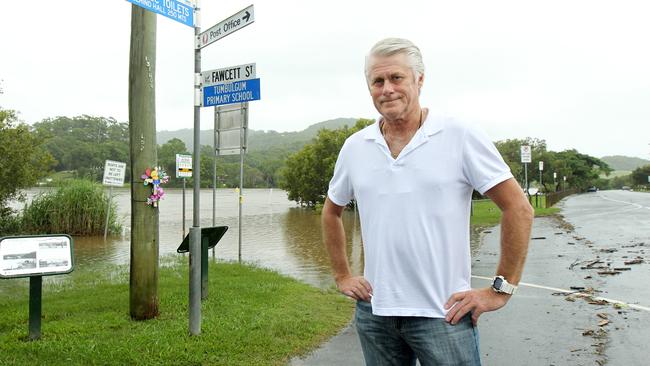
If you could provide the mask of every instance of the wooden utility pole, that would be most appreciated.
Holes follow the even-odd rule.
[[[130,314],[133,319],[140,320],[155,318],[159,313],[158,283],[159,273],[159,213],[157,208],[147,205],[147,198],[151,193],[151,185],[144,186],[141,177],[147,168],[153,168],[157,165],[155,109],[156,22],[156,14],[132,4],[131,37],[129,67],[129,109],[131,176],[131,247],[130,270]]]

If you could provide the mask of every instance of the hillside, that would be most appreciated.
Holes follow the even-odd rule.
[[[650,165],[650,160],[647,160],[635,157],[630,157],[624,156],[617,155],[613,156],[605,156],[599,159],[608,164],[610,168],[616,171],[632,171],[641,166]]]
[[[267,131],[253,130],[249,130],[249,145],[250,151],[256,151],[267,150],[274,147],[288,147],[297,150],[316,136],[319,129],[337,129],[346,125],[350,127],[354,126],[357,120],[356,118],[339,118],[313,124],[301,131],[291,132],[279,132],[272,130]],[[183,141],[190,151],[193,147],[193,129],[182,129],[174,131],[157,131],[157,143],[161,145],[174,138],[177,138]],[[201,145],[213,146],[213,130],[201,130]]]

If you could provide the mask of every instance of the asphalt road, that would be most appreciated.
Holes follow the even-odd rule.
[[[527,262],[519,291],[503,309],[483,315],[479,322],[483,365],[650,365],[650,352],[647,345],[650,340],[650,222],[650,194],[624,191],[604,191],[571,196],[559,204],[563,218],[539,218],[535,220]],[[364,365],[354,326],[350,326],[306,358],[292,360],[290,365]],[[499,227],[484,232],[483,243],[473,261],[473,287],[486,287],[495,270],[499,252]]]

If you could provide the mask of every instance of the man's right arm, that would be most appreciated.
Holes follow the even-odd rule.
[[[322,221],[323,239],[329,255],[337,287],[342,293],[356,300],[370,301],[372,291],[372,287],[364,277],[360,276],[352,276],[348,263],[345,234],[342,219],[342,214],[345,207],[336,205],[328,198],[326,198],[322,212]]]

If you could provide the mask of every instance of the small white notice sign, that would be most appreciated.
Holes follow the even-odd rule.
[[[126,167],[126,163],[109,160],[106,160],[105,165],[103,180],[103,185],[121,187],[123,186],[124,182]]]
[[[532,156],[531,147],[527,145],[522,145],[520,149],[521,155],[521,163],[531,163],[532,161]]]
[[[71,237],[67,235],[53,235],[51,236],[41,236],[7,237],[0,239],[0,278],[37,276],[70,273],[73,269],[73,246]]]
[[[176,178],[181,178],[192,177],[192,156],[188,155],[176,154]]]

